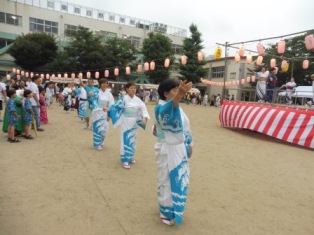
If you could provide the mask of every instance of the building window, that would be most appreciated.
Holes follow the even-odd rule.
[[[115,21],[115,16],[113,15],[109,15],[109,21]]]
[[[123,24],[125,23],[125,18],[120,18],[120,23]]]
[[[74,8],[74,13],[79,14],[80,14],[80,11],[81,9],[77,7]]]
[[[104,18],[104,14],[102,13],[98,13],[98,17],[99,19],[103,19]]]
[[[76,31],[77,31],[78,27],[73,25],[65,24],[64,27],[64,35],[68,37],[72,37]]]
[[[141,45],[141,38],[139,37],[124,35],[122,35],[123,38],[129,41],[130,41],[130,42],[135,48],[139,49]]]
[[[48,0],[47,5],[48,8],[50,8],[54,9],[54,3],[55,2],[51,1]]]
[[[67,11],[68,10],[68,6],[64,4],[61,4],[61,10],[63,11]]]
[[[135,20],[133,19],[130,20],[130,25],[135,25]]]
[[[223,78],[224,76],[224,66],[220,66],[222,67],[212,67],[212,78]]]
[[[87,10],[86,13],[87,16],[92,16],[92,11],[91,10]]]
[[[30,18],[30,31],[41,32],[43,32],[51,34],[58,34],[58,23],[56,22],[39,19],[34,18]]]
[[[97,31],[96,30],[95,35],[98,35],[104,43],[105,42],[109,40],[117,37],[117,33],[110,32],[106,31],[103,31],[99,30],[101,31]]]
[[[177,54],[182,54],[182,46],[181,45],[173,44],[172,47],[176,55]]]
[[[236,79],[236,72],[232,72],[234,73],[230,73],[230,79]]]
[[[1,49],[13,43],[15,41],[11,40],[2,38],[0,38],[0,49]]]
[[[10,14],[8,13],[0,12],[0,23],[4,23],[12,25],[21,26],[22,24],[22,17],[17,15]]]

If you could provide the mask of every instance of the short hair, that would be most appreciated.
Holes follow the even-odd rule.
[[[35,75],[32,79],[33,82],[37,81],[40,77],[39,75]]]
[[[130,88],[131,86],[135,86],[135,83],[131,81],[130,81],[125,85],[126,89]]]
[[[45,90],[44,89],[42,86],[38,86],[39,93],[40,93]]]
[[[99,87],[100,86],[103,84],[109,84],[108,80],[104,78],[100,79],[98,83],[99,83]]]
[[[23,96],[26,98],[27,96],[28,98],[28,95],[32,93],[32,91],[28,89],[24,90]]]
[[[277,69],[274,67],[273,66],[270,70],[271,73],[273,71]]]
[[[14,89],[10,89],[7,91],[7,95],[10,99],[12,96],[12,95],[16,94],[16,91]]]
[[[166,100],[166,98],[164,94],[166,92],[168,92],[174,88],[178,87],[179,86],[179,82],[178,80],[170,79],[167,79],[163,80],[160,84],[158,88],[158,94],[160,99],[162,100]]]

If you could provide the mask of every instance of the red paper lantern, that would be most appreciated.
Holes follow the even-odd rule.
[[[170,63],[170,59],[168,58],[166,58],[164,63],[164,67],[167,67],[165,68],[169,67]]]
[[[139,73],[143,72],[142,71],[142,65],[140,64],[138,64],[137,71]]]
[[[109,70],[105,70],[104,75],[106,78],[109,77]]]
[[[149,70],[149,64],[150,63],[146,62],[144,64],[144,70],[147,71]]]
[[[86,73],[86,77],[87,79],[91,78],[91,73],[89,72]]]
[[[252,56],[250,53],[246,58],[246,62],[247,64],[251,64],[252,60]]]
[[[99,72],[97,72],[99,71],[95,72],[95,78],[98,79],[99,77]]]
[[[263,60],[263,56],[258,56],[256,63],[257,66],[260,66],[262,64]]]
[[[117,76],[119,75],[119,70],[120,69],[116,68],[114,70],[114,75]]]
[[[238,52],[240,57],[243,57],[245,53],[245,47],[246,46],[242,45],[239,50]]]
[[[305,37],[305,41],[306,49],[309,50],[313,50],[314,48],[314,35],[312,34],[313,35],[309,35]]]
[[[274,59],[271,59],[270,64],[271,67],[275,67],[276,65],[276,59],[272,58]]]
[[[262,43],[258,43],[257,46],[257,51],[260,56],[264,56],[265,49]]]
[[[198,58],[198,62],[199,60],[200,62],[203,61],[204,57],[204,55],[202,51],[198,51],[198,56],[197,54]]]
[[[126,73],[128,76],[131,72],[130,67],[128,65],[126,68]]]
[[[239,62],[240,62],[241,57],[240,56],[238,52],[236,52],[234,59],[236,60],[234,61],[238,63]]]
[[[278,42],[277,49],[278,54],[283,54],[285,51],[285,41],[283,40],[281,40]]]
[[[308,69],[309,65],[309,60],[304,60],[302,65],[303,69]]]
[[[152,61],[150,63],[150,70],[154,70],[155,68],[155,63],[156,62]]]
[[[182,65],[186,65],[187,61],[187,56],[183,55],[181,57],[181,63]]]

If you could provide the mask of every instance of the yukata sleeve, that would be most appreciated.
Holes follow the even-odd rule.
[[[15,105],[14,107],[14,102],[8,102],[7,105],[7,109],[9,113],[14,112],[16,112]]]
[[[165,134],[165,138],[167,143],[172,144],[176,144],[183,143],[184,141],[183,125],[179,106],[178,104],[175,108],[172,101],[174,100],[171,100],[166,103],[162,105],[160,104],[156,106],[155,111],[155,117],[157,122],[161,127]]]
[[[114,126],[115,127],[119,125],[120,124],[119,120],[120,120],[123,114],[123,112],[125,108],[124,98],[122,96],[118,101],[110,106],[109,111],[109,115],[111,119]]]
[[[93,95],[94,96],[90,97],[92,107],[92,111],[93,110],[97,108],[97,106],[99,95],[99,90],[97,89],[93,89]]]
[[[186,149],[188,158],[190,158],[191,154],[190,147],[194,146],[193,145],[193,141],[192,134],[190,128],[190,126],[188,118],[185,114],[186,113],[182,112],[183,115],[182,120],[183,118],[184,134],[184,142]]]

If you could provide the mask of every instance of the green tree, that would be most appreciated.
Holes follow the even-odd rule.
[[[192,24],[189,28],[191,35],[190,37],[184,39],[183,44],[183,54],[187,56],[187,64],[185,65],[180,64],[179,69],[180,69],[181,79],[191,81],[195,84],[195,83],[199,83],[201,77],[205,77],[207,74],[207,69],[203,66],[207,63],[203,60],[204,61],[198,61],[198,51],[202,50],[204,48],[202,45],[201,33],[198,30],[196,25]]]
[[[270,46],[265,50],[265,54],[263,58],[263,65],[266,69],[270,69],[270,60],[275,57],[276,61],[276,67],[278,67],[278,71],[277,76],[278,80],[277,82],[277,86],[281,86],[290,80],[291,76],[293,76],[298,86],[305,86],[310,85],[312,81],[310,77],[314,72],[314,66],[310,65],[308,69],[304,70],[302,67],[303,60],[307,58],[313,65],[314,59],[314,51],[308,51],[305,46],[304,41],[306,34],[290,38],[285,40],[286,44],[286,49],[284,54],[280,55],[277,52],[277,43],[268,45]],[[283,60],[287,60],[289,64],[289,68],[287,72],[283,72],[281,68],[281,64]],[[262,66],[256,66],[254,71],[260,71]],[[314,33],[313,31],[308,33]]]
[[[162,34],[158,33],[149,33],[147,38],[143,40],[142,53],[144,56],[144,61],[148,62],[153,61],[155,62],[155,69],[146,72],[149,77],[149,80],[153,83],[157,84],[164,79],[169,78],[170,74],[170,68],[164,68],[164,62],[166,58],[170,58],[170,65],[174,64],[174,51],[172,47],[172,41],[166,36]]]
[[[53,36],[49,35],[45,33],[29,33],[29,34],[18,36],[8,51],[8,53],[16,60],[14,61],[19,67],[20,65],[23,69],[33,71],[40,67],[45,65],[53,60],[57,55],[57,46],[53,37]]]

